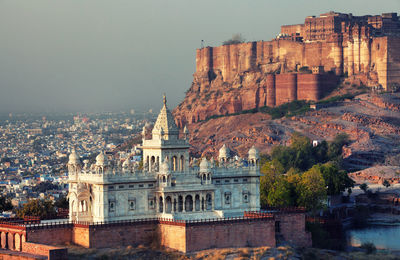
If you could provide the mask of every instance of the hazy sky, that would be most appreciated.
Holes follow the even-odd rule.
[[[360,15],[400,11],[400,0],[278,0],[274,1],[260,0],[140,0],[0,0],[0,112],[19,111],[102,111],[108,110],[160,108],[162,93],[166,92],[170,108],[174,107],[183,99],[185,91],[190,87],[195,66],[195,50],[200,47],[202,38],[206,45],[216,46],[236,33],[241,33],[247,41],[269,40],[279,33],[280,25],[302,23],[307,15],[318,15],[332,10]]]

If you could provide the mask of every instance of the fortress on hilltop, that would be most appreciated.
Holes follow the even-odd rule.
[[[400,20],[396,13],[388,13],[380,15],[355,16],[336,12],[328,12],[317,17],[313,16],[306,17],[304,24],[290,25],[282,25],[280,34],[274,39],[270,41],[262,41],[201,48],[196,51],[196,70],[193,76],[193,82],[184,100],[174,112],[180,126],[206,119],[213,115],[220,115],[236,113],[265,106],[273,107],[296,100],[319,100],[337,85],[342,76],[350,82],[362,85],[378,87],[389,90],[393,84],[400,84]]]

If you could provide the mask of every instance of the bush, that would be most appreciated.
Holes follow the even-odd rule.
[[[374,244],[370,242],[365,242],[367,243],[363,243],[361,246],[361,248],[365,250],[367,254],[371,254],[376,252],[376,248]]]
[[[241,34],[234,34],[231,39],[224,41],[222,45],[226,45],[237,44],[244,43],[245,41],[245,40],[242,36]]]
[[[310,67],[304,66],[298,69],[299,73],[307,74],[311,74],[313,72],[308,68]]]

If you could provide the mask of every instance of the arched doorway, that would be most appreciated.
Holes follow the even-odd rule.
[[[195,197],[195,209],[196,211],[200,211],[200,197],[201,196],[197,195]]]
[[[163,213],[163,199],[161,195],[159,198],[159,212],[162,213]]]
[[[193,210],[193,199],[191,195],[187,195],[185,199],[185,211],[188,212],[192,212]]]
[[[166,199],[166,213],[171,213],[172,209],[172,201],[170,196],[167,196]]]
[[[211,210],[212,208],[212,198],[211,194],[207,194],[206,197],[206,210]]]
[[[180,196],[178,198],[178,212],[182,212],[183,210],[183,198],[184,197]]]

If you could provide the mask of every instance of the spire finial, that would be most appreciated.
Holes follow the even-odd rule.
[[[167,102],[165,92],[163,95],[163,103],[165,107]]]

